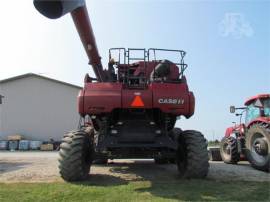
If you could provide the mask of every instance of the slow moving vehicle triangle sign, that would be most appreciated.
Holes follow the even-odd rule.
[[[133,107],[143,107],[144,105],[144,104],[140,96],[138,95],[136,95],[131,105]]]

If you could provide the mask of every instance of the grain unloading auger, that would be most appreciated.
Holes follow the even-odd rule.
[[[109,61],[107,71],[103,68],[84,1],[80,0],[74,1],[55,0],[53,1],[35,0],[34,4],[37,10],[46,17],[53,19],[61,17],[67,13],[71,15],[95,74],[97,78],[92,78],[87,74],[84,80],[84,87],[78,94],[78,110],[81,117],[80,129],[66,134],[61,145],[59,162],[60,174],[66,181],[83,180],[89,173],[90,167],[93,161],[121,158],[154,158],[157,163],[176,163],[181,176],[187,178],[201,178],[207,175],[209,165],[208,160],[206,140],[200,132],[192,130],[184,131],[178,128],[174,128],[177,118],[181,116],[188,118],[194,114],[195,100],[193,93],[189,90],[184,72],[187,66],[184,62],[185,51],[180,50],[154,49],[110,48],[109,53]],[[163,58],[158,59],[156,55],[165,52],[178,54],[179,62],[172,62]],[[118,57],[113,58],[113,54]]]

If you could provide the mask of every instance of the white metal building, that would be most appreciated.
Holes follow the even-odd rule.
[[[3,80],[0,81],[0,140],[6,139],[8,135],[19,134],[23,135],[26,139],[48,141],[51,137],[55,140],[60,140],[65,132],[77,128],[79,120],[79,116],[77,112],[77,101],[76,101],[78,93],[81,87],[42,76],[30,73],[19,76]]]

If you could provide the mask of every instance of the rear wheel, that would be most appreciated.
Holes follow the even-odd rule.
[[[246,155],[248,160],[254,168],[265,171],[269,171],[270,169],[270,126],[267,124],[255,124],[248,130],[246,138]]]
[[[236,138],[229,136],[230,137],[225,137],[221,140],[220,151],[220,152],[222,159],[225,163],[232,164],[237,164],[237,163],[240,159],[240,155],[238,151],[237,141]]]
[[[191,130],[186,130],[188,131],[184,131],[179,135],[178,140],[178,147],[176,156],[176,160],[179,172],[181,177],[186,178],[203,178],[207,176],[209,166],[208,159],[207,145],[206,140],[202,134],[200,132]]]
[[[172,140],[177,141],[179,136],[182,132],[183,131],[179,128],[175,128],[171,130],[169,134],[169,136],[170,136]]]
[[[93,144],[91,136],[95,132],[91,129],[90,132],[78,131],[70,132],[64,136],[62,144],[60,145],[59,158],[59,166],[60,174],[63,179],[67,181],[76,181],[85,179],[88,176],[93,157],[94,152],[93,148]]]

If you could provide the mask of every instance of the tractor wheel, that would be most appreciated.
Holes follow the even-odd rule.
[[[179,135],[178,142],[178,147],[176,155],[176,160],[179,172],[181,177],[186,178],[203,178],[207,176],[209,166],[208,159],[208,155],[206,139],[204,137],[200,132],[191,130],[186,130],[188,131],[184,131]]]
[[[240,155],[238,151],[237,141],[234,137],[228,136],[230,137],[225,137],[221,140],[220,151],[220,152],[222,159],[225,163],[232,164],[237,164],[237,163],[240,159]]]
[[[179,136],[182,132],[183,131],[179,128],[174,128],[170,131],[169,136],[170,136],[172,140],[177,141]]]
[[[270,169],[270,126],[267,124],[254,124],[254,125],[250,127],[247,133],[246,138],[246,155],[248,160],[253,167],[260,170],[265,171],[269,171]]]
[[[94,153],[93,146],[93,142],[91,136],[93,135],[94,131],[87,132],[79,130],[79,131],[70,132],[64,136],[62,144],[60,145],[59,158],[59,166],[60,174],[63,179],[67,181],[76,181],[85,179],[88,176]]]

